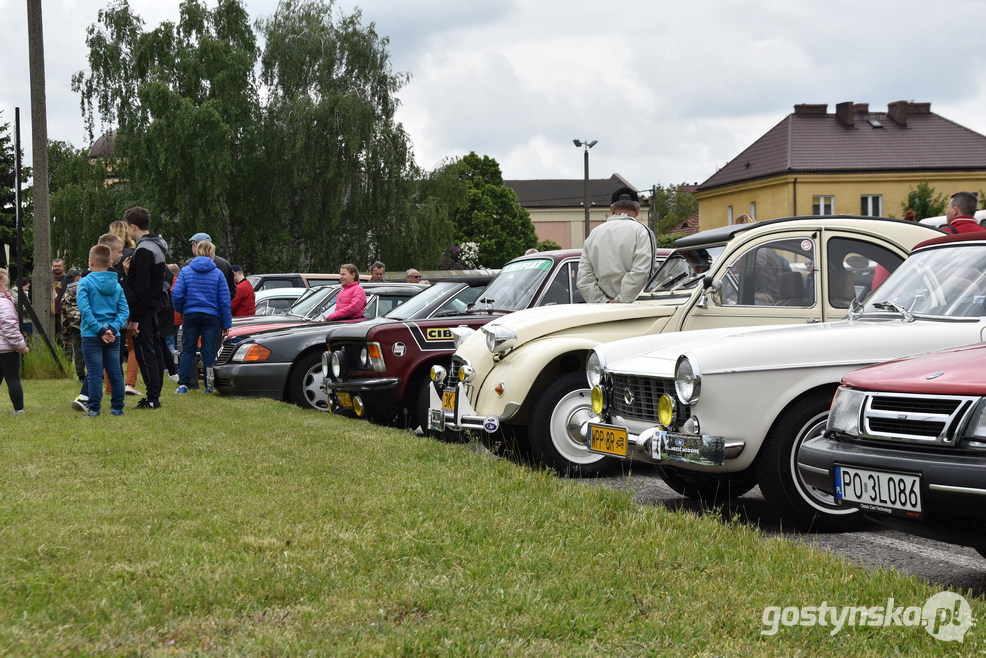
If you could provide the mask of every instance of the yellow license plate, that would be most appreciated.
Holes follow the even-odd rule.
[[[612,426],[589,424],[588,449],[593,452],[626,457],[628,452],[628,434],[626,428]]]
[[[352,408],[353,405],[350,394],[341,392],[336,394],[337,401],[340,407],[345,407]]]
[[[455,411],[456,401],[456,393],[455,389],[450,391],[443,391],[442,398],[442,407],[444,410]]]

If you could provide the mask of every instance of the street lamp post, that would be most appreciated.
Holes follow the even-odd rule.
[[[590,211],[589,188],[589,151],[593,146],[597,144],[597,140],[588,141],[588,140],[573,139],[574,146],[584,148],[584,210],[585,214],[584,225],[584,232],[586,239],[590,231]]]

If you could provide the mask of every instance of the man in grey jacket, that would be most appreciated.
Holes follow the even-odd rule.
[[[610,208],[612,213],[604,224],[593,229],[585,241],[578,271],[577,285],[587,303],[628,303],[634,301],[643,289],[650,277],[655,263],[656,247],[654,235],[647,226],[637,221],[640,205],[637,193],[629,187],[623,187],[613,193]]]

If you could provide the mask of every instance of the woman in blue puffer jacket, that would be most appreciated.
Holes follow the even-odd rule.
[[[182,350],[179,362],[179,385],[176,391],[177,395],[187,393],[189,387],[197,387],[198,378],[195,366],[196,350],[200,340],[202,361],[207,374],[205,393],[212,393],[211,380],[208,375],[216,359],[220,343],[220,335],[224,339],[231,325],[231,302],[229,290],[225,277],[214,263],[215,245],[208,241],[200,241],[193,246],[194,258],[186,267],[182,268],[172,290],[172,303],[176,312],[182,313]]]

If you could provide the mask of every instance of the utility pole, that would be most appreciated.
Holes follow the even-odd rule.
[[[585,215],[584,220],[584,237],[587,238],[591,229],[590,222],[590,213],[589,184],[589,149],[598,143],[597,139],[591,141],[574,139],[573,142],[576,147],[584,147],[584,211]]]

